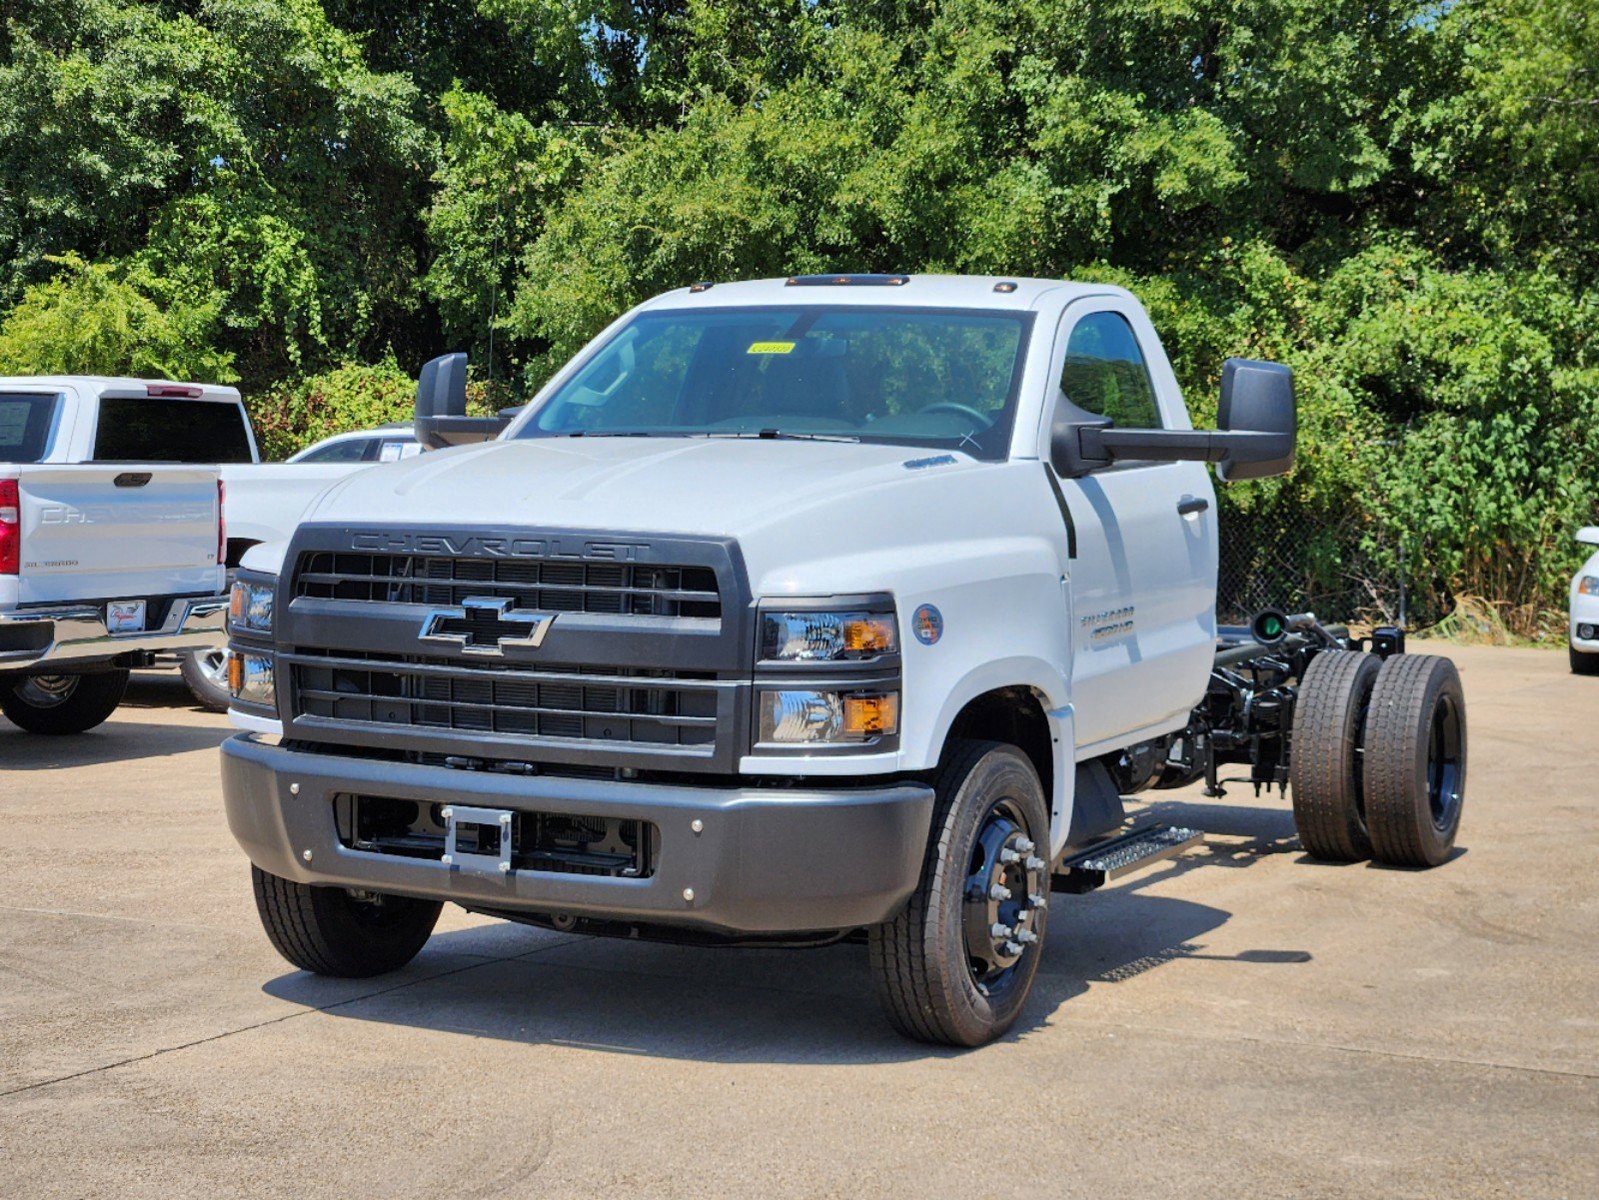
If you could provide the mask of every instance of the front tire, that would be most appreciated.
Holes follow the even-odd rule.
[[[115,711],[125,694],[130,674],[126,668],[101,673],[81,675],[32,675],[0,681],[0,711],[14,724],[31,733],[55,736],[78,734],[100,725]]]
[[[992,741],[958,741],[952,745],[937,776],[934,815],[920,883],[899,917],[869,930],[870,959],[878,997],[891,1024],[903,1035],[922,1042],[968,1047],[981,1045],[1003,1034],[1014,1022],[1028,996],[1042,952],[1050,875],[1046,860],[1049,831],[1048,805],[1032,763],[1017,748]]]
[[[212,648],[185,653],[180,660],[180,674],[196,702],[203,708],[212,712],[227,712],[231,698],[227,683],[227,650]]]
[[[295,967],[321,975],[348,978],[364,978],[397,970],[413,960],[430,936],[443,906],[438,902],[383,894],[370,901],[356,898],[345,888],[306,885],[279,877],[252,866],[252,881],[259,917],[271,943]]]
[[[1599,652],[1586,652],[1580,651],[1574,646],[1568,644],[1568,649],[1570,669],[1573,674],[1584,675],[1592,675],[1599,674]]]
[[[1466,728],[1463,689],[1454,663],[1442,657],[1399,654],[1384,662],[1371,698],[1364,755],[1364,788],[1368,826],[1377,861],[1395,866],[1434,867],[1447,860],[1453,847],[1461,818],[1466,771]]]

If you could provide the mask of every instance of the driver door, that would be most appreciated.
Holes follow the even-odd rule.
[[[1217,559],[1214,493],[1206,465],[1194,462],[1119,462],[1080,478],[1058,480],[1075,531],[1076,553],[1069,572],[1071,680],[1079,756],[1127,744],[1133,734],[1161,732],[1182,722],[1195,699],[1194,682],[1205,678],[1215,649],[1214,593]],[[1080,407],[1107,417],[1123,428],[1191,428],[1176,382],[1147,318],[1136,307],[1111,297],[1094,297],[1069,307],[1058,330],[1055,360],[1061,393]]]

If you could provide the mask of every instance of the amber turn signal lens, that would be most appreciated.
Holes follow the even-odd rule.
[[[844,626],[844,643],[846,651],[860,653],[880,653],[894,651],[896,631],[892,620],[867,618],[848,621]]]
[[[847,735],[887,735],[897,732],[898,708],[899,695],[890,693],[877,695],[847,696],[843,698],[843,732]]]
[[[244,675],[242,655],[236,653],[229,653],[227,667],[228,685],[230,694],[237,697],[242,689]]]

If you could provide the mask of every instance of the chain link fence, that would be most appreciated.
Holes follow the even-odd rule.
[[[1251,615],[1268,605],[1289,612],[1312,611],[1325,621],[1354,624],[1399,624],[1414,628],[1431,624],[1443,615],[1431,588],[1419,594],[1406,576],[1403,547],[1373,524],[1366,513],[1356,508],[1340,513],[1321,513],[1283,504],[1254,510],[1223,509],[1219,526],[1220,547],[1218,617],[1225,624],[1245,624]]]

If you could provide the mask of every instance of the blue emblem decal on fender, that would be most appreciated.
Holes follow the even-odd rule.
[[[912,620],[912,626],[915,637],[923,644],[931,646],[941,639],[944,628],[943,618],[937,607],[927,604],[923,604],[915,610]]]

